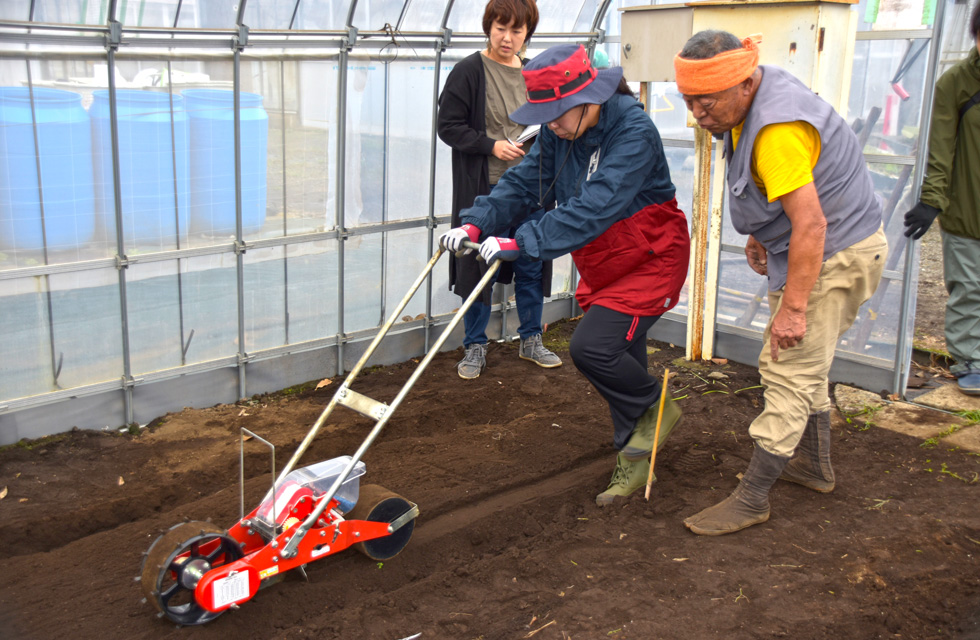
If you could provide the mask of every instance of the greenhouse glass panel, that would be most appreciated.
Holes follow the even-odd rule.
[[[118,271],[114,268],[50,275],[49,279],[51,294],[51,311],[54,355],[61,371],[56,381],[59,388],[71,388],[120,378],[123,372],[120,298]]]
[[[105,25],[108,20],[108,13],[109,2],[79,2],[75,0],[34,0],[34,12],[33,21],[38,22],[74,25]],[[25,15],[22,19],[28,19],[25,11]]]
[[[349,63],[347,81],[347,124],[345,178],[345,227],[351,228],[363,224],[380,222],[384,218],[385,182],[385,152],[387,77],[387,64],[375,58],[359,57]]]
[[[621,33],[621,9],[629,7],[651,5],[674,4],[673,0],[662,1],[656,0],[652,2],[649,0],[612,0],[599,27],[605,31],[607,37],[613,36],[617,41]]]
[[[401,31],[436,31],[440,29],[447,4],[447,0],[413,0],[408,3],[400,28]]]
[[[693,141],[694,137],[694,128],[687,125],[687,118],[688,112],[682,96],[678,91],[675,83],[669,82],[649,82],[646,109],[650,114],[660,133],[662,139]]]
[[[592,59],[594,64],[598,68],[603,68],[620,66],[621,47],[619,42],[602,42],[604,43],[596,44]],[[630,78],[624,74],[628,82],[632,82]],[[603,64],[603,55],[606,58]]]
[[[437,136],[435,141],[436,145],[436,153],[434,207],[434,216],[450,216],[452,211],[452,149]],[[441,95],[447,77],[456,63],[471,52],[450,50],[442,56],[439,77],[439,95]]]
[[[673,146],[668,143],[663,146],[672,182],[676,189],[675,196],[679,208],[684,211],[690,227],[690,219],[693,209],[694,170],[696,162],[693,148]]]
[[[301,0],[292,29],[307,30],[344,30],[351,0]]]
[[[286,288],[288,314],[287,319],[287,342],[291,344],[334,336],[338,331],[338,300],[337,293],[338,253],[336,240],[287,245]]]
[[[93,130],[86,102],[91,102],[91,91],[67,90],[73,83],[54,80],[58,73],[85,66],[68,61],[53,63],[6,60],[0,63],[0,216],[0,270],[111,256],[96,219],[93,164],[94,157]]]
[[[910,3],[904,2],[880,2],[880,0],[860,0],[856,8],[859,17],[857,31],[903,30],[925,29],[932,24],[935,12],[935,3],[925,2]]]
[[[286,304],[285,295],[288,264],[286,260],[284,246],[250,249],[244,257],[244,286],[243,290],[244,306],[245,351],[250,352],[286,345]]]
[[[131,369],[134,375],[182,366],[182,345],[188,340],[183,325],[184,310],[180,302],[181,292],[178,260],[131,265],[127,271],[127,302]]]
[[[437,316],[450,313],[459,308],[462,302],[461,298],[451,291],[449,284],[449,257],[444,255],[433,269],[432,274],[432,315]],[[438,225],[434,232],[435,243],[439,236],[450,229],[449,223]],[[434,244],[434,250],[438,248]]]
[[[133,88],[117,89],[115,97],[116,109],[120,204],[124,254],[135,254],[187,247],[188,221],[190,204],[189,121],[183,98],[164,87],[162,91]],[[97,237],[104,238],[109,247],[115,247],[118,232],[116,211],[113,143],[110,121],[110,95],[108,89],[96,89],[93,93],[89,114],[92,122]]]
[[[30,16],[31,0],[7,0],[0,4],[0,19],[7,20],[22,21],[26,21],[30,20]]]
[[[216,29],[235,29],[238,12],[238,2],[217,2],[213,0],[195,0],[191,2],[183,2],[177,20],[177,26],[182,29],[193,28]]]
[[[249,0],[246,5],[243,21],[251,29],[274,30],[283,30],[290,29],[297,3],[304,4],[298,0]]]
[[[385,292],[385,308],[382,313],[383,317],[387,318],[410,290],[411,286],[422,272],[431,256],[427,253],[428,245],[428,228],[418,228],[385,233],[387,245],[386,253],[389,257],[385,264],[384,282]],[[402,312],[401,320],[419,319],[424,316],[426,309],[425,285],[423,284]],[[448,258],[442,258],[434,270],[442,267],[447,270]]]
[[[0,403],[17,398],[30,396],[56,390],[55,373],[58,367],[58,359],[54,356],[49,312],[51,300],[50,284],[48,277],[31,277],[0,281],[0,334],[4,336],[0,343]]]
[[[266,235],[289,235],[323,230],[334,225],[334,210],[327,208],[328,189],[333,178],[328,163],[328,141],[335,139],[335,118],[327,118],[327,111],[337,111],[326,103],[336,90],[336,64],[321,62],[268,63],[279,67],[278,75],[283,78],[283,86],[276,94],[282,93],[276,104],[266,107],[269,116],[267,217],[265,227]]]
[[[874,296],[862,307],[854,326],[838,345],[839,351],[876,357],[890,361],[894,360],[901,315],[900,309],[906,240],[903,234],[902,215],[894,213],[904,211],[912,204],[908,190],[894,196],[894,187],[876,185],[876,193],[885,205],[883,213],[889,250],[885,265],[885,274]],[[744,253],[724,251],[721,255],[718,302],[718,323],[762,332],[769,318],[768,293],[768,280],[748,268]],[[736,233],[731,227],[726,206],[725,217],[725,230],[733,244],[744,246],[746,237]],[[874,175],[878,166],[873,164],[868,166]]]
[[[743,253],[721,252],[718,293],[717,298],[717,322],[719,326],[725,325],[757,332],[761,335],[768,321],[769,316],[768,295],[768,280],[750,269]]]
[[[536,31],[540,33],[564,33],[589,31],[595,11],[595,0],[536,0],[539,12],[539,20]]]
[[[961,59],[967,56],[971,50],[976,46],[975,39],[971,37],[968,27],[972,10],[976,5],[977,0],[958,1],[946,5],[943,17],[943,46],[938,69],[936,74],[937,78]]]
[[[385,30],[387,26],[393,28],[398,24],[406,2],[411,0],[358,0],[353,21],[353,25],[362,31],[378,31]]]
[[[177,16],[178,0],[142,0],[136,1],[122,2],[118,3],[117,18],[125,27],[173,27]],[[191,3],[184,2],[181,6],[181,11],[187,10]]]
[[[283,218],[284,198],[288,193],[289,182],[284,168],[284,129],[296,108],[295,83],[294,74],[288,88],[285,84],[284,70],[295,71],[295,65],[278,61],[242,62],[242,76],[249,78],[247,93],[243,93],[241,130],[242,136],[242,196],[243,230],[246,240],[282,236],[288,229]],[[314,153],[310,161],[315,164],[317,159],[323,160],[324,156]],[[247,101],[262,108],[246,109]],[[287,112],[286,97],[292,101],[292,108]],[[304,157],[292,158],[297,163],[305,163]],[[320,163],[318,169],[325,170],[325,163]],[[260,101],[252,96],[261,96]]]
[[[432,126],[435,68],[433,59],[408,61],[396,61],[388,64],[390,122],[386,157],[388,161],[387,174],[387,211],[386,220],[400,220],[427,217],[429,208],[430,162],[433,137],[437,134]],[[437,144],[445,146],[440,140]]]
[[[337,97],[339,66],[337,61],[301,61],[294,73],[287,64],[285,112],[283,118],[286,142],[283,211],[286,217],[284,224],[287,234],[328,230],[336,227],[336,143],[338,134]],[[270,195],[270,206],[274,216],[279,205],[274,196]],[[277,179],[270,159],[270,185],[276,184]]]
[[[344,317],[344,332],[348,333],[380,326],[384,320],[382,313],[383,262],[386,257],[395,256],[400,260],[399,254],[388,254],[383,234],[379,233],[354,237],[346,242],[344,260],[344,298],[343,303]]]
[[[233,253],[194,257],[181,261],[182,298],[186,341],[185,345],[187,365],[225,357],[234,356],[238,353],[237,286],[236,258]]]
[[[187,114],[190,137],[188,148],[190,174],[188,227],[193,247],[229,243],[235,238],[238,212],[235,170],[235,133],[234,92],[220,77],[230,77],[230,63],[205,63],[202,73],[210,80],[194,83],[180,91]],[[243,72],[242,76],[249,77],[240,94],[241,172],[241,214],[243,238],[259,238],[266,222],[268,189],[268,160],[269,118],[264,106],[263,88],[261,73],[255,78]]]
[[[471,0],[467,2],[455,2],[451,11],[447,25],[454,33],[474,33],[483,34],[482,20],[485,9],[486,3],[478,0]]]
[[[929,52],[929,40],[865,40],[856,42],[846,120],[855,124],[860,139],[865,141],[864,152],[894,155],[915,155],[918,142],[918,132],[925,86],[926,68]]]

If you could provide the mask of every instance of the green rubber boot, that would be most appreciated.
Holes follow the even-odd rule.
[[[659,400],[652,406],[638,419],[634,430],[622,451],[623,455],[632,460],[640,459],[651,455],[659,407]],[[668,394],[665,399],[663,416],[661,422],[660,435],[658,441],[658,450],[681,420],[682,413],[679,407],[670,396],[668,392],[664,390]]]
[[[637,460],[628,460],[621,451],[617,456],[617,464],[609,484],[605,491],[597,495],[596,504],[601,507],[612,504],[618,498],[624,498],[646,485],[650,467],[650,462],[649,458]]]

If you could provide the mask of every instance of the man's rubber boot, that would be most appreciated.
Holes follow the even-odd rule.
[[[623,455],[632,460],[642,459],[651,455],[654,435],[656,431],[656,424],[659,411],[659,398],[656,403],[647,409],[645,413],[638,419],[634,430],[622,451]],[[662,393],[667,393],[658,442],[658,450],[679,422],[682,416],[680,408],[673,400],[665,389]]]
[[[833,491],[835,484],[835,477],[830,459],[831,423],[829,410],[809,416],[803,436],[793,456],[785,468],[779,479],[802,485],[815,491],[825,493]]]
[[[618,498],[625,498],[645,485],[649,476],[650,462],[649,458],[638,460],[629,460],[620,452],[617,456],[617,464],[609,484],[605,491],[597,495],[596,504],[600,507],[610,505]]]
[[[684,524],[693,532],[699,535],[717,536],[735,532],[756,524],[764,523],[769,519],[770,511],[768,492],[783,471],[790,458],[772,454],[756,445],[751,461],[738,486],[728,498],[684,520]]]

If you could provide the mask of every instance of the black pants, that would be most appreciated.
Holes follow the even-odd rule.
[[[625,446],[639,417],[650,407],[659,402],[662,388],[658,378],[649,374],[646,341],[646,334],[660,316],[641,317],[628,315],[593,304],[582,318],[572,337],[569,348],[574,364],[609,404],[614,430],[613,444],[618,451]]]

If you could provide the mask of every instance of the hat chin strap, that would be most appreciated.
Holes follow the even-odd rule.
[[[543,184],[542,173],[542,161],[540,153],[539,155],[539,194],[538,207],[543,209],[545,198],[551,191],[554,187],[560,174],[566,163],[575,141],[579,138],[575,137],[570,143],[563,159],[548,190],[542,196],[542,188]],[[584,119],[584,115],[587,109],[581,110],[579,122],[576,127],[575,134],[577,136],[582,123]]]

